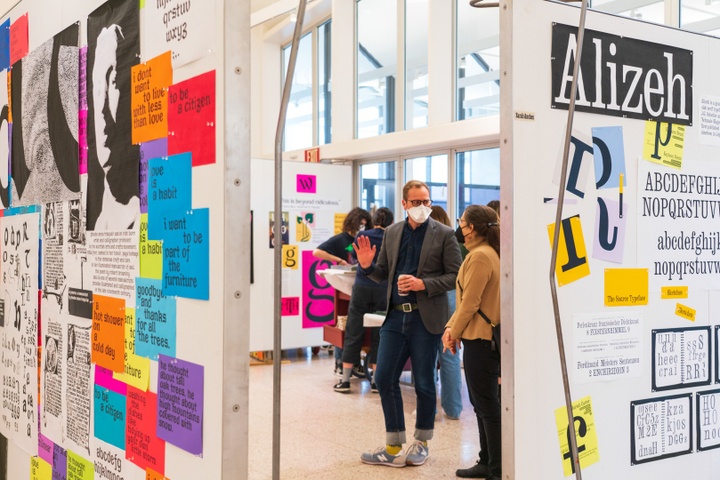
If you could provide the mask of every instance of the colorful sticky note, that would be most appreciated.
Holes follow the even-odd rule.
[[[0,70],[6,70],[11,66],[10,59],[10,20],[8,17],[0,26]]]
[[[623,208],[626,214],[621,217],[619,208],[620,204],[617,200],[606,198],[598,197],[596,210],[593,246],[593,258],[621,264],[623,263],[624,255],[624,245],[626,234],[627,213],[628,207],[626,203]]]
[[[148,209],[148,161],[153,158],[167,157],[167,138],[161,138],[153,141],[146,142],[140,145],[140,180],[139,185],[140,207],[141,214],[147,213]]]
[[[92,362],[111,370],[121,372],[124,367],[123,355],[124,349],[124,334],[125,300],[117,298],[98,295],[93,295],[92,345]]]
[[[147,467],[146,472],[146,480],[170,480],[169,478]]]
[[[217,73],[213,70],[170,87],[168,119],[168,146],[170,155],[182,152],[192,152],[192,165],[197,166],[215,163],[216,149],[215,126],[216,100],[215,77]]]
[[[128,387],[127,404],[127,428],[126,437],[127,441],[126,450],[126,458],[141,468],[152,468],[155,472],[165,473],[165,441],[156,436],[155,432],[157,421],[157,395],[150,392],[143,392],[132,387]]]
[[[52,468],[53,471],[52,476],[52,480],[67,480],[67,465],[68,467],[67,451],[60,446],[56,444],[54,446]]]
[[[315,226],[315,212],[302,212],[300,215],[296,216],[296,242],[308,242],[312,240],[312,231]]]
[[[673,299],[688,298],[688,286],[662,286],[661,289],[661,299]]]
[[[348,214],[344,213],[335,213],[334,216],[334,235],[336,235],[342,232],[342,228],[344,221]]]
[[[155,240],[161,240],[166,229],[174,230],[175,224],[167,224],[167,214],[176,215],[190,211],[192,207],[192,159],[190,153],[183,153],[165,158],[150,158],[149,163],[148,214],[148,239]]]
[[[150,363],[149,359],[135,354],[135,331],[136,327],[135,314],[135,309],[126,308],[125,333],[125,363],[124,372],[120,373],[114,372],[114,378],[131,386],[142,391],[147,391],[149,387]]]
[[[297,316],[299,313],[299,297],[283,297],[281,300],[281,316]]]
[[[52,480],[52,469],[51,465],[43,459],[38,457],[31,457],[30,474],[31,480]]]
[[[88,147],[87,132],[88,110],[78,110],[78,134],[79,138],[78,143],[78,165],[80,174],[87,174]]]
[[[559,238],[558,250],[556,264],[556,274],[558,285],[562,286],[570,283],[589,275],[590,271],[582,229],[581,220],[579,214],[562,220]],[[547,227],[551,247],[552,247],[555,224],[551,224]]]
[[[296,178],[296,189],[298,193],[316,193],[317,189],[317,180],[315,175],[308,175],[298,174]]]
[[[604,276],[604,305],[609,307],[626,306],[634,306],[647,305],[648,301],[648,284],[649,278],[648,269],[645,268],[605,269]]]
[[[26,56],[28,52],[28,45],[29,41],[28,32],[28,14],[26,13],[18,18],[10,27],[10,61],[11,65]]]
[[[179,213],[166,220],[168,227],[163,236],[163,277],[162,282],[163,294],[205,300],[209,300],[209,208],[193,210],[189,213]]]
[[[643,149],[643,158],[649,161],[677,169],[681,169],[683,161],[685,126],[652,121],[646,121]]]
[[[147,278],[158,279],[162,279],[162,241],[152,240],[148,240],[148,214],[141,214],[140,219],[139,251],[140,277]]]
[[[599,452],[596,427],[595,425],[591,397],[587,396],[572,403],[575,432],[581,470],[599,461]],[[575,472],[574,460],[570,451],[570,439],[571,431],[569,427],[567,408],[562,407],[555,410],[555,415],[562,463],[565,477],[571,476]]]
[[[126,395],[127,385],[124,383],[114,378],[112,371],[95,364],[95,385],[122,395]]]
[[[76,454],[71,451],[67,451],[67,480],[94,480],[94,468],[93,463]]]
[[[298,245],[283,245],[282,248],[283,249],[282,256],[282,268],[297,270],[299,266]]]
[[[136,282],[136,312],[135,354],[155,360],[160,353],[175,356],[176,340],[176,299],[165,295],[162,290],[161,281],[137,277]]]
[[[53,441],[49,439],[39,432],[38,437],[38,456],[45,461],[51,465],[53,461],[54,445]],[[38,365],[42,364],[39,361]]]
[[[193,363],[182,360],[160,355],[159,360],[157,391],[158,399],[157,436],[174,445],[196,455],[201,455],[203,451],[202,434],[203,427],[204,383],[204,367]]]
[[[126,409],[126,397],[110,390],[94,385],[94,436],[109,444],[121,449],[125,449]]]
[[[131,88],[132,143],[136,144],[168,136],[168,89],[172,83],[171,51],[168,51],[142,64],[136,65],[131,68]]]
[[[302,295],[303,306],[302,328],[315,328],[334,321],[334,288],[322,277],[316,273],[331,267],[331,262],[313,257],[312,250],[304,250],[302,253]]]
[[[675,314],[690,321],[694,322],[696,317],[696,310],[684,305],[677,303],[676,306]]]

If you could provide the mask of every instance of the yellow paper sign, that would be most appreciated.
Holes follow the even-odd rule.
[[[162,250],[162,241],[148,240],[148,214],[141,214],[140,219],[139,251],[140,273],[140,277],[162,280],[162,267],[163,263]]]
[[[136,144],[168,136],[168,89],[172,83],[171,51],[169,51],[152,59],[145,63],[139,64],[131,68],[131,89],[132,143]]]
[[[282,247],[282,268],[297,270],[299,266],[298,255],[298,245],[287,245],[283,244]]]
[[[123,382],[145,392],[149,388],[150,366],[150,362],[149,358],[139,356],[135,355],[134,345],[135,341],[135,309],[130,308],[126,308],[125,331],[125,349],[124,354],[125,364],[124,371],[120,373],[116,372],[113,373],[113,378]]]
[[[31,480],[52,480],[52,466],[44,460],[38,457],[31,457],[31,463],[30,476]]]
[[[610,307],[647,305],[648,301],[648,269],[631,269],[605,269],[604,290],[605,290],[604,301],[604,305]]]
[[[559,240],[558,253],[556,263],[556,273],[558,285],[562,286],[575,281],[590,274],[590,272],[579,214],[562,220]],[[554,231],[554,223],[548,226],[548,232],[551,248],[552,246]]]
[[[582,470],[599,461],[599,453],[597,436],[592,407],[591,398],[587,396],[573,403],[573,413],[577,446],[580,465]],[[570,449],[570,433],[567,410],[565,406],[555,410],[555,416],[564,474],[566,477],[575,473],[575,466]]]
[[[296,216],[296,242],[309,242],[312,238],[312,230],[310,225],[314,220],[314,213],[306,213],[301,216]]]
[[[684,305],[678,303],[676,306],[675,314],[690,321],[694,322],[696,317],[696,310]]]
[[[688,298],[688,286],[665,286],[661,288],[661,299],[671,299]]]
[[[342,229],[344,221],[347,216],[347,214],[343,213],[335,213],[334,218],[334,234],[336,235],[342,232]]]
[[[652,162],[681,170],[683,157],[685,126],[651,121],[646,121],[643,151],[643,158]]]
[[[67,471],[66,480],[94,480],[94,466],[92,462],[86,460],[82,457],[69,450],[67,452]]]

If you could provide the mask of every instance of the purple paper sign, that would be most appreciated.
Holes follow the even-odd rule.
[[[607,198],[597,197],[597,203],[594,242],[593,249],[593,258],[595,258],[615,263],[623,263],[624,251],[624,246],[626,231],[626,222],[628,210],[628,205],[623,201],[623,216],[620,215],[619,205],[619,201]]]
[[[86,46],[79,49],[79,100],[80,105],[79,109],[87,111],[88,109],[87,98],[87,51],[87,46]]]
[[[161,138],[153,141],[146,142],[140,145],[140,207],[141,213],[147,213],[148,209],[148,202],[147,198],[148,190],[148,159],[168,156],[168,142],[167,138]]]
[[[157,436],[174,445],[196,455],[202,455],[203,449],[202,437],[203,417],[204,367],[200,365],[159,354],[157,393]]]
[[[298,174],[296,178],[297,193],[316,193],[317,188],[316,179],[316,175],[306,175]]]
[[[67,451],[60,446],[55,443],[54,447],[52,465],[52,480],[66,480],[67,476]]]

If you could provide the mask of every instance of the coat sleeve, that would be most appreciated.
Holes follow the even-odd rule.
[[[449,291],[455,288],[455,283],[462,259],[458,243],[454,237],[452,230],[444,229],[440,253],[442,260],[443,273],[437,276],[429,277],[423,279],[428,297],[444,294]]]

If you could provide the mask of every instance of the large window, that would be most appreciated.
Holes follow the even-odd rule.
[[[397,3],[393,0],[356,0],[357,24],[357,103],[356,107],[357,119],[357,138],[365,138],[393,132],[395,121],[395,84],[397,72]]]
[[[475,204],[485,205],[492,200],[499,200],[500,178],[500,153],[498,148],[464,151],[455,153],[457,181],[457,208],[456,217],[459,217],[468,205]]]
[[[595,10],[603,11],[641,20],[661,24],[665,24],[665,0],[647,0],[640,2],[629,2],[613,0],[591,0],[590,5]]]
[[[301,37],[292,85],[290,99],[288,106],[284,139],[284,150],[294,150],[305,149],[331,142],[330,119],[331,100],[330,95],[330,30],[331,22],[328,21]],[[283,83],[286,76],[291,50],[291,44],[283,47]],[[315,84],[317,92],[314,97]],[[313,48],[314,43],[318,48]],[[317,54],[313,54],[314,49]]]
[[[497,8],[475,8],[470,6],[468,0],[456,0],[456,92],[457,104],[455,116],[457,120],[499,114],[500,106],[499,89],[500,85],[499,68],[499,14]]]
[[[428,126],[428,16],[429,12],[428,0],[405,0],[405,130],[421,127]]]
[[[681,0],[680,5],[680,20],[681,28],[692,31],[705,33],[716,36],[720,36],[720,1],[716,0]]]
[[[448,206],[448,154],[439,154],[437,155],[425,156],[406,159],[404,164],[405,170],[405,182],[412,180],[419,180],[424,182],[430,187],[430,197],[434,205],[442,206],[447,212]]]
[[[366,210],[371,212],[380,207],[386,207],[395,210],[396,194],[397,187],[395,170],[396,166],[396,161],[388,161],[388,162],[364,164],[360,166],[361,197],[360,206]]]

